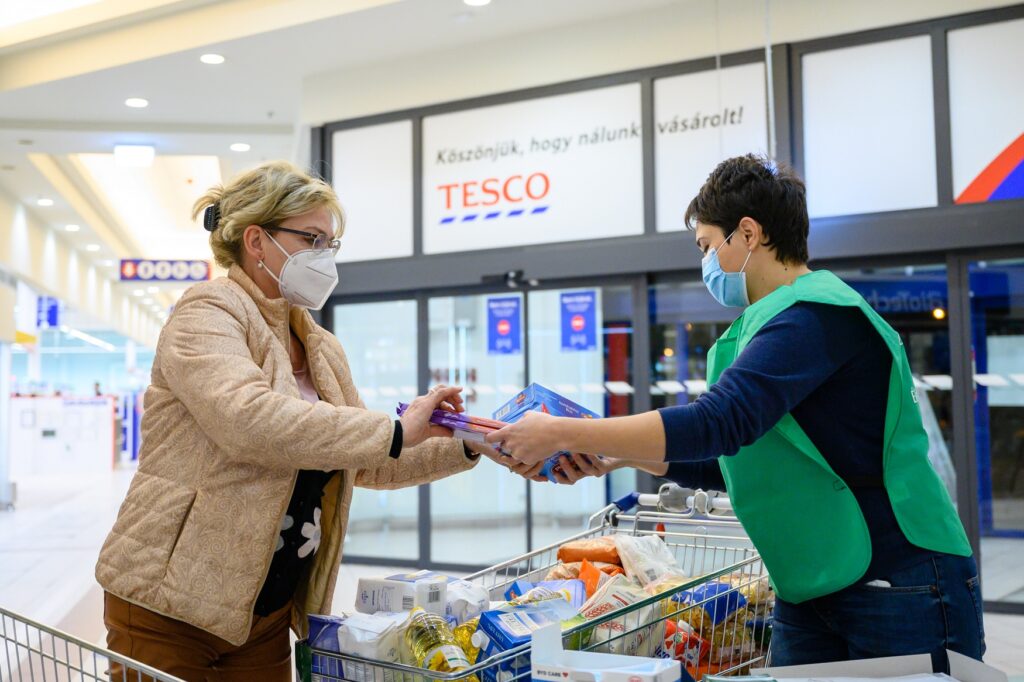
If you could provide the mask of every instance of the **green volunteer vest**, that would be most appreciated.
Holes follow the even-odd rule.
[[[864,576],[871,559],[871,543],[866,522],[853,493],[830,466],[791,415],[787,414],[765,435],[733,456],[719,459],[734,510],[760,554],[780,598],[797,603],[829,594],[855,583]],[[883,339],[893,356],[885,421],[883,482],[902,532],[911,543],[924,549],[962,556],[972,555],[970,544],[949,495],[928,461],[928,440],[920,416],[915,388],[900,336],[856,292],[829,271],[817,271],[801,277],[747,308],[714,345],[708,356],[708,379],[713,385],[766,322],[799,301],[860,308]]]

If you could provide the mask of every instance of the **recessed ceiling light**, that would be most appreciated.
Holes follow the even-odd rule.
[[[105,260],[99,261],[99,265],[105,267],[114,267],[116,264],[116,262],[108,259],[109,260]]]
[[[41,198],[37,200],[37,205],[41,207],[50,207],[54,205],[54,200],[47,198]]]
[[[150,305],[154,302],[153,301],[152,299],[147,297],[143,299],[142,303],[146,305]]]
[[[145,295],[145,291],[141,289],[136,289],[138,290],[133,291],[133,296],[137,297],[141,297]]]
[[[219,54],[213,53],[209,53],[201,55],[200,60],[202,63],[210,65],[216,65],[223,64],[225,60],[224,56]]]
[[[147,292],[150,294],[155,294],[159,292],[159,288],[155,286],[150,286],[152,287],[148,287]]]
[[[100,251],[100,246],[96,244],[90,244],[86,246],[86,250],[89,252],[95,252],[93,253]]]
[[[80,226],[76,224],[67,224],[64,229],[68,232],[77,232],[80,230]]]
[[[250,151],[251,147],[248,143],[235,143],[230,145],[230,149],[235,152],[246,152]]]
[[[490,4],[491,0],[463,0],[464,4],[468,6],[475,7],[482,7]]]
[[[115,165],[124,168],[146,168],[152,165],[155,155],[155,148],[150,145],[115,145],[114,150]]]
[[[149,106],[149,102],[147,99],[135,97],[125,99],[125,105],[131,108],[145,108]]]

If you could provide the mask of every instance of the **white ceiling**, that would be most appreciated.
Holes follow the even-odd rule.
[[[207,187],[267,159],[297,159],[309,136],[300,114],[303,80],[312,75],[571,24],[598,20],[691,0],[494,0],[490,6],[472,9],[459,0],[406,0],[334,17],[0,93],[0,191],[24,203],[37,219],[113,279],[119,258],[210,258],[207,235],[190,217],[192,202]],[[103,0],[78,12],[126,14],[121,24],[130,24],[132,9],[162,6],[186,12],[193,7],[217,4],[217,0],[145,0],[136,7],[122,0]],[[25,25],[31,40],[4,49],[0,59],[18,56],[18,50],[58,44],[65,34],[45,36],[45,25],[74,25],[74,9]],[[119,169],[110,156],[115,144],[147,144],[156,147],[156,162],[148,169]],[[116,26],[81,26],[67,32],[68,40],[84,32],[118,31]],[[199,55],[212,51],[227,57],[222,65],[201,64]],[[123,105],[127,97],[145,97],[150,107],[134,110]],[[163,303],[171,303],[182,291],[165,286]],[[228,149],[235,141],[250,144],[252,150],[238,154]],[[37,198],[54,199],[52,207],[37,207]],[[77,233],[64,230],[68,223],[81,226]],[[5,28],[7,41],[19,27]]]
[[[118,167],[112,154],[82,154],[74,156],[73,161],[78,163],[94,192],[121,224],[129,230],[140,247],[142,257],[157,259],[192,259],[208,250],[208,234],[199,222],[191,220],[192,205],[210,187],[222,182],[220,165],[217,156],[157,156],[149,168]]]
[[[204,189],[262,161],[276,158],[297,159],[309,136],[300,112],[303,80],[312,75],[576,23],[598,20],[690,0],[494,0],[490,6],[472,9],[459,0],[406,0],[68,78],[0,93],[0,190],[25,203],[29,211],[81,254],[115,276],[114,262],[123,257],[210,258],[206,233],[190,219],[191,204]],[[149,169],[118,169],[110,156],[114,144],[147,144],[156,147],[156,163]],[[182,9],[216,4],[216,0],[145,0],[137,8],[162,6]],[[121,0],[101,0],[91,12],[128,12],[133,6]],[[212,51],[227,57],[222,65],[203,65],[198,56]],[[145,97],[150,107],[134,110],[123,105],[127,97]],[[42,20],[56,26],[74,20],[72,9],[66,18],[56,14]],[[235,141],[250,144],[252,150],[239,154],[228,149]],[[37,207],[37,198],[53,198],[52,207]],[[81,226],[74,234],[64,230],[68,223]],[[48,45],[62,38],[58,35],[41,38]],[[18,44],[0,57],[17,56]],[[100,251],[85,251],[88,245],[100,245]],[[76,33],[104,29],[85,26]],[[54,184],[54,173],[68,182]],[[180,291],[170,290],[172,300]]]
[[[484,8],[470,8],[460,0],[408,0],[266,33],[27,88],[0,93],[0,119],[97,121],[130,123],[293,124],[299,121],[302,79],[310,75],[442,49],[646,10],[690,0],[496,0]],[[197,58],[207,51],[225,55],[227,62],[216,66],[202,65]],[[122,104],[127,97],[149,98],[151,106],[141,110],[129,109]]]

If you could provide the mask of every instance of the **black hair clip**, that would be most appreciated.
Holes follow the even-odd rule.
[[[220,220],[221,216],[219,205],[215,203],[206,208],[204,214],[204,227],[207,231],[212,232],[215,230]]]

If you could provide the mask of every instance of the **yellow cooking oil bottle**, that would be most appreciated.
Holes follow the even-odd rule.
[[[471,667],[467,654],[456,638],[448,622],[444,617],[416,608],[412,612],[405,634],[405,642],[417,667],[439,672],[455,672]],[[476,676],[465,677],[466,682],[479,682]]]
[[[473,644],[473,635],[476,633],[479,626],[479,617],[476,617],[456,627],[453,632],[455,639],[466,655],[470,665],[475,665],[480,653],[480,648]]]

